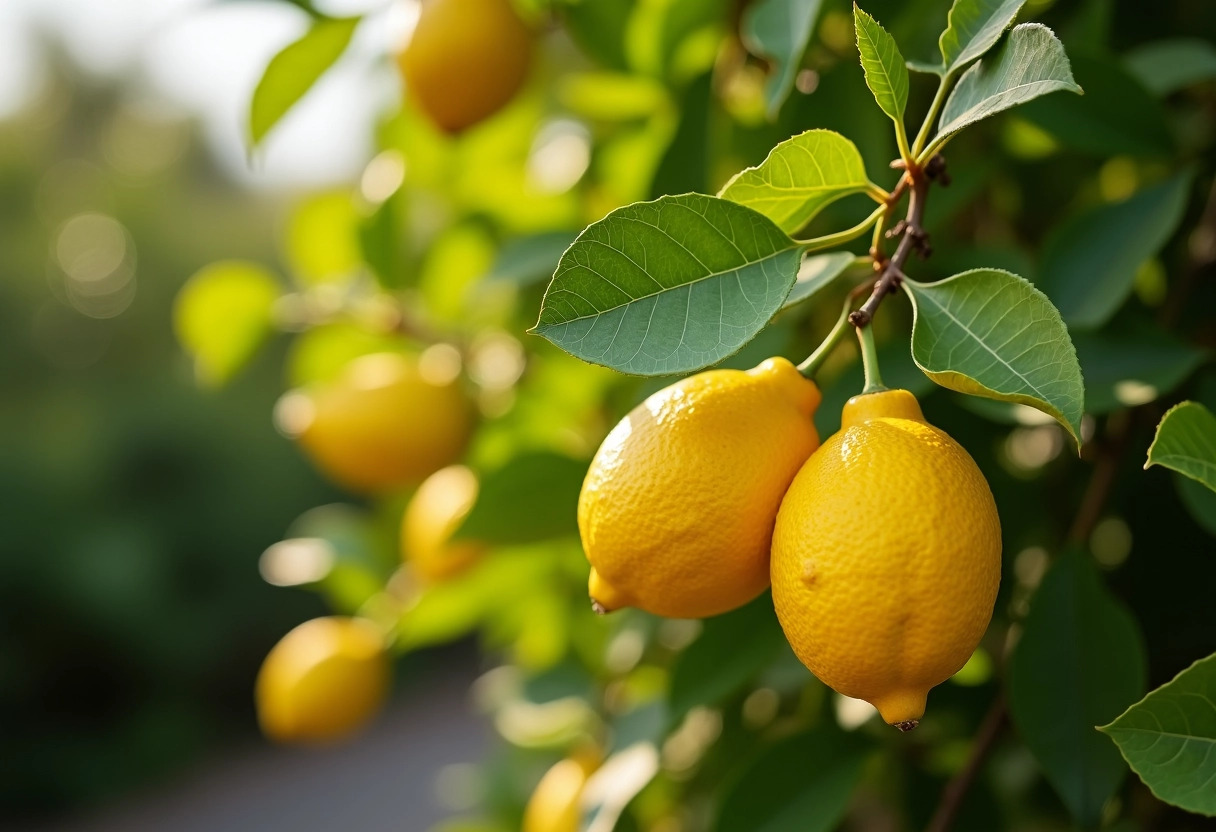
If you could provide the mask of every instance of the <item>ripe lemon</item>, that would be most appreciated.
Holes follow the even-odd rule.
[[[425,3],[412,37],[398,59],[409,94],[423,111],[439,128],[452,133],[465,129],[487,118],[511,100],[526,80],[531,56],[532,33],[516,14],[509,0],[430,0]]]
[[[655,393],[618,423],[599,448],[584,481],[578,507],[578,523],[584,550],[592,566],[588,591],[599,612],[631,605],[662,616],[692,618],[716,615],[741,606],[762,592],[769,584],[769,555],[774,520],[782,497],[797,470],[819,444],[811,417],[821,398],[818,388],[785,359],[772,357],[750,371],[716,370],[696,374]]]
[[[339,739],[354,733],[377,713],[387,693],[390,671],[384,647],[384,635],[375,625],[365,619],[342,617],[325,617],[311,620],[299,625],[280,640],[266,657],[257,678],[256,699],[259,721],[265,734],[272,739],[283,742],[324,742]]]
[[[389,352],[359,357],[346,366],[336,381],[309,391],[291,392],[281,400],[276,416],[284,430],[295,437],[319,468],[335,481],[357,492],[381,492],[416,483],[460,457],[472,432],[474,413],[455,373],[422,365],[413,357]]]
[[[467,467],[456,465],[439,470],[424,481],[412,498],[403,516],[401,530],[402,556],[426,582],[438,582],[454,576],[474,563],[486,551],[483,543],[471,540],[452,541],[451,537],[472,508],[477,499],[478,483],[476,475]]]
[[[581,818],[580,801],[588,779],[598,766],[600,756],[592,751],[576,754],[557,763],[546,772],[534,790],[525,809],[521,832],[578,832]]]
[[[909,730],[923,714],[929,689],[947,679],[965,664],[988,627],[1000,579],[1001,538],[998,514],[989,487],[970,455],[944,432],[926,423],[915,397],[902,389],[855,396],[844,407],[841,428],[801,467],[782,503],[773,536],[772,573],[774,607],[795,653],[819,679],[842,694],[872,702],[887,722]]]

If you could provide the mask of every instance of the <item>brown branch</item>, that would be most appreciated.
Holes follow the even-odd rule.
[[[900,197],[905,189],[911,190],[906,218],[900,221],[888,232],[889,236],[902,235],[898,246],[891,258],[884,263],[872,293],[862,307],[850,314],[849,321],[858,328],[868,325],[883,298],[897,288],[904,276],[903,268],[912,252],[917,251],[926,257],[930,252],[926,234],[923,228],[923,216],[930,179],[944,171],[941,162],[921,170],[907,170],[891,195],[891,205]]]
[[[978,775],[1002,731],[1006,722],[1007,710],[1004,694],[998,693],[980,727],[968,759],[962,770],[947,784],[940,802],[930,822],[926,828],[926,832],[946,832],[954,822],[965,795]]]

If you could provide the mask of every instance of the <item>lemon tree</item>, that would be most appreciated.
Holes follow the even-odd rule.
[[[484,767],[486,799],[446,830],[828,830],[881,815],[933,830],[1057,826],[1141,828],[1167,804],[1211,814],[1211,622],[1184,628],[1162,606],[1207,614],[1211,583],[1170,587],[1182,602],[1153,606],[1143,593],[1210,554],[1216,503],[1210,276],[1215,210],[1210,188],[1213,135],[1194,114],[1211,103],[1213,50],[1197,41],[1149,41],[1117,59],[1098,11],[1012,0],[956,0],[949,6],[755,0],[738,13],[725,1],[427,0],[409,40],[386,51],[385,72],[400,66],[404,93],[377,124],[377,148],[357,186],[304,199],[287,225],[284,266],[217,263],[188,283],[175,309],[182,342],[208,385],[224,383],[279,333],[287,380],[277,423],[354,502],[306,513],[262,559],[275,583],[314,590],[387,655],[472,637],[499,666],[484,704],[505,749]],[[280,647],[268,657],[259,692],[268,736],[331,737],[373,724],[384,682],[376,650],[355,659],[344,655],[291,687]],[[250,103],[251,144],[257,144],[377,17],[335,19],[300,1],[310,30],[271,61]],[[288,688],[354,703],[292,730],[268,715],[296,708]],[[1155,522],[1184,530],[1190,550],[1149,552],[1138,535]],[[1019,763],[988,771],[996,749]]]

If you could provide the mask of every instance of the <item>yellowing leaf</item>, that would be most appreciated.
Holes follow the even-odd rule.
[[[197,377],[201,383],[214,386],[222,385],[245,364],[270,330],[272,306],[280,294],[280,287],[273,275],[259,265],[241,261],[224,261],[209,265],[190,278],[178,294],[174,308],[174,328],[179,341],[194,358]]]

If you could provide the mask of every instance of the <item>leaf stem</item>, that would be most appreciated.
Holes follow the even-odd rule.
[[[865,381],[862,394],[881,392],[888,389],[884,384],[879,370],[876,346],[873,335],[872,327],[866,326],[856,328],[861,348]]]
[[[929,109],[912,145],[911,154],[918,164],[924,163],[920,155],[927,141],[934,122],[945,100],[949,88],[950,74],[940,77],[938,87]]]
[[[795,241],[804,248],[804,253],[813,252],[835,247],[863,235],[869,228],[879,220],[888,209],[885,202],[860,223],[846,230],[808,240],[801,240]]]
[[[915,164],[915,157],[909,146],[907,132],[902,119],[895,121],[895,129],[898,149],[901,157],[909,167]]]
[[[797,368],[806,378],[813,379],[835,347],[838,346],[849,326],[849,315],[856,298],[856,288],[849,293],[842,306],[840,316],[830,332],[817,348]]]

